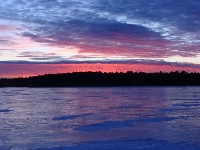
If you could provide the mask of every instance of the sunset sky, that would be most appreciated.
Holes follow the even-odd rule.
[[[200,0],[5,0],[0,0],[0,77],[21,77],[50,73],[59,73],[77,71],[104,71],[109,72],[133,70],[134,71],[155,72],[162,71],[166,72],[180,70],[200,72]]]

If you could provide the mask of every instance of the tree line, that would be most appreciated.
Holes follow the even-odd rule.
[[[176,71],[176,72],[165,73],[161,72],[154,73],[136,72],[129,71],[125,73],[121,72],[110,73],[94,72],[75,72],[71,73],[53,74],[48,74],[30,77],[24,78],[1,78],[0,81],[0,87],[65,87],[96,86],[199,86],[200,84],[200,73],[194,73],[196,72],[189,73],[184,71],[180,72]]]

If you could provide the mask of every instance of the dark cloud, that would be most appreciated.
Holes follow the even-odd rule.
[[[49,60],[48,59],[36,58],[34,62],[30,61],[0,61],[0,65],[3,64],[9,64],[18,65],[16,64],[28,65],[28,64],[32,65],[36,64],[41,65],[55,65],[64,64],[69,65],[74,64],[78,65],[91,64],[96,65],[101,64],[101,65],[105,64],[109,65],[108,64],[112,65],[113,64],[130,65],[151,65],[155,67],[157,66],[158,68],[157,70],[159,71],[159,67],[164,66],[171,68],[169,67],[177,67],[177,70],[181,68],[189,68],[191,69],[190,72],[192,71],[192,68],[198,70],[200,69],[200,65],[196,64],[188,63],[168,62],[161,60],[147,60],[143,59],[131,60],[118,61],[113,60],[95,61],[84,61],[66,60],[58,61],[54,62],[50,61],[49,62],[45,61],[45,60]],[[38,61],[40,60],[44,60],[44,61],[45,62]]]
[[[24,52],[20,53],[18,57],[21,58],[19,57],[24,57],[30,59],[30,60],[41,61],[41,60],[44,61],[50,61],[48,60],[54,61],[56,60],[57,61],[63,57],[59,56],[55,53],[45,53],[37,51],[32,51],[30,52]]]

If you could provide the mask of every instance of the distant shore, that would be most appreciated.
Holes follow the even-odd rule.
[[[25,78],[10,78],[12,79],[5,78],[1,78],[0,81],[0,87],[93,87],[120,86],[200,86],[200,73],[188,73],[184,71],[180,72],[176,71],[176,72],[165,73],[161,72],[153,73],[135,72],[129,71],[125,73],[121,72],[110,73],[94,72],[75,72],[71,73],[53,74],[48,74],[36,76]]]

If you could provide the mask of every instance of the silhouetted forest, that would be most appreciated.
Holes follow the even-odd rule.
[[[25,78],[15,78],[11,79],[3,78],[0,79],[0,87],[66,87],[89,86],[195,86],[200,85],[200,73],[188,73],[184,71],[180,72],[176,71],[177,72],[164,73],[160,72],[156,73],[152,73],[136,72],[129,71],[125,73],[121,72],[110,73],[94,72],[75,72],[71,73],[53,74],[48,74],[36,76]]]

